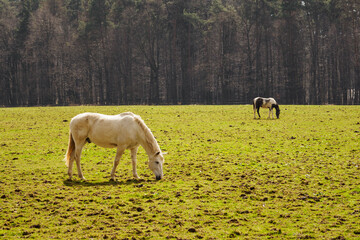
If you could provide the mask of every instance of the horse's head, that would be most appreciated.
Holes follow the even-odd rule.
[[[151,171],[155,174],[156,180],[158,180],[162,179],[163,175],[163,168],[164,158],[161,152],[156,152],[155,155],[149,158],[149,167]]]
[[[279,119],[280,111],[279,106],[277,105],[275,105],[276,113],[277,119]]]

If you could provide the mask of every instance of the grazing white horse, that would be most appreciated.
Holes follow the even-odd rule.
[[[278,104],[277,103],[274,98],[267,98],[257,97],[253,99],[253,103],[254,119],[256,119],[256,110],[260,119],[260,115],[259,111],[260,107],[265,108],[269,108],[269,114],[268,118],[270,118],[270,112],[272,116],[272,118],[274,118],[273,113],[273,108],[277,109],[276,110],[276,115],[278,119],[280,114],[280,109]]]
[[[163,177],[163,165],[164,159],[158,144],[151,131],[145,124],[141,117],[130,112],[126,112],[118,115],[105,115],[97,113],[83,113],[76,116],[71,120],[70,125],[69,142],[67,151],[64,159],[68,168],[69,179],[71,180],[74,159],[77,165],[78,175],[81,179],[85,180],[80,165],[80,160],[82,149],[86,142],[92,142],[99,146],[106,148],[117,148],[117,150],[111,175],[111,179],[115,181],[115,172],[121,157],[125,150],[130,148],[133,171],[133,176],[139,179],[136,169],[136,156],[139,145],[144,148],[149,158],[149,167],[155,175],[156,179],[159,180]]]

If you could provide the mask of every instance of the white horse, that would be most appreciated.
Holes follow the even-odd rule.
[[[253,103],[254,119],[256,119],[256,110],[260,119],[260,115],[259,111],[260,107],[265,108],[269,108],[269,114],[268,118],[270,118],[270,112],[272,116],[272,118],[274,118],[273,113],[273,108],[277,109],[276,110],[276,115],[278,119],[280,114],[280,109],[278,104],[277,103],[274,98],[267,98],[257,97],[253,99]]]
[[[158,144],[151,131],[145,124],[141,117],[130,112],[114,115],[105,115],[97,113],[83,113],[76,116],[71,120],[70,125],[69,142],[67,151],[64,159],[68,168],[69,179],[71,180],[73,164],[74,160],[76,160],[78,175],[81,179],[85,180],[80,165],[80,160],[82,149],[86,142],[92,142],[99,146],[106,148],[117,148],[117,150],[111,175],[111,179],[115,181],[115,172],[121,157],[126,149],[130,149],[133,169],[133,176],[138,179],[139,178],[136,169],[136,156],[139,145],[144,148],[149,158],[149,167],[155,175],[156,179],[159,180],[163,177],[163,165],[164,159]]]

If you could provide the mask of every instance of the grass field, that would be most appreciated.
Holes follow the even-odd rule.
[[[0,108],[0,238],[7,239],[29,238],[38,239],[224,239],[232,238],[252,239],[360,239],[360,106],[282,106],[279,120],[267,120],[267,110],[261,109],[262,120],[253,120],[252,105],[242,106],[124,106],[102,107],[89,106],[67,107]],[[97,147],[93,144],[87,144],[82,155],[82,168],[87,181],[81,181],[75,176],[73,181],[67,181],[67,168],[62,160],[66,150],[68,141],[69,121],[76,114],[88,111],[114,115],[127,110],[139,114],[155,135],[161,148],[165,152],[164,179],[157,182],[146,164],[147,156],[143,149],[139,147],[138,160],[138,173],[142,180],[133,180],[129,152],[125,153],[117,170],[117,182],[109,181],[115,150]]]

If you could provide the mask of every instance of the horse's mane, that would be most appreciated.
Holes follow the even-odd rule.
[[[150,129],[149,129],[141,118],[140,116],[134,114],[133,116],[137,124],[140,126],[144,133],[145,137],[145,139],[152,152],[155,153],[160,152],[160,148],[155,138]]]

